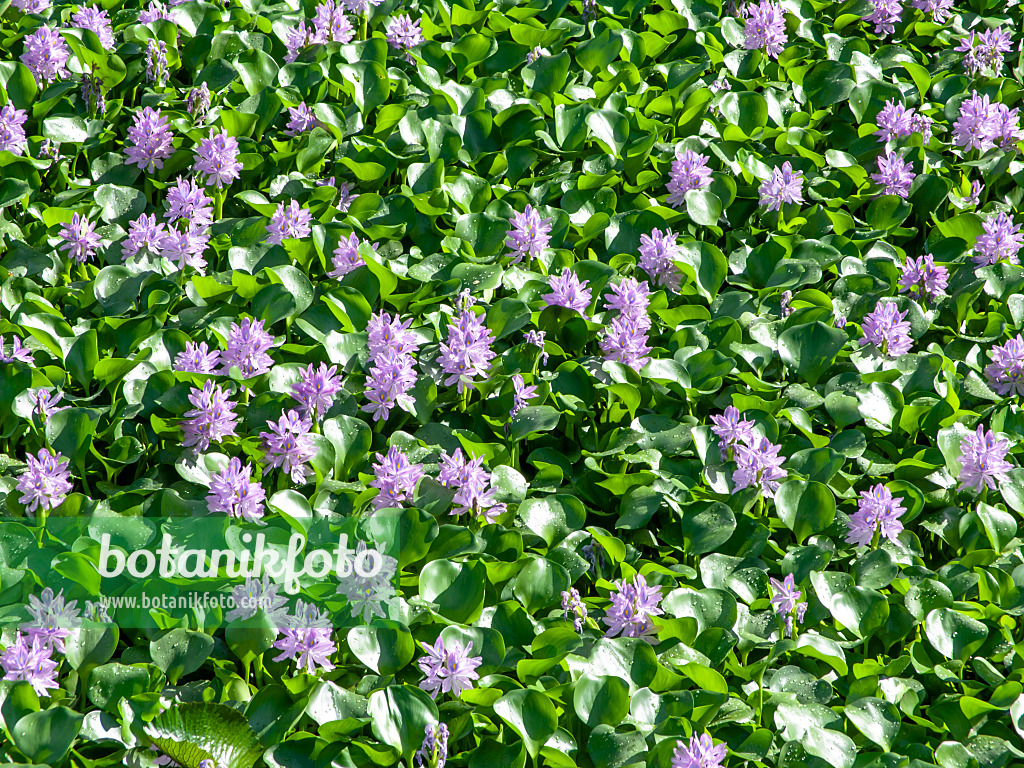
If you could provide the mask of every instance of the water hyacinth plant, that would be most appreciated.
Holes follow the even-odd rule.
[[[502,765],[538,768],[1013,768],[1024,765],[1024,417],[1024,218],[1022,5],[988,0],[705,0],[474,2],[155,0],[67,3],[14,0],[0,11],[0,725],[0,765],[87,768],[158,765],[188,768],[473,768]]]

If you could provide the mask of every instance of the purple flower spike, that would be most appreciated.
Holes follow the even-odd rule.
[[[147,80],[155,86],[160,87],[164,85],[168,76],[167,42],[161,40],[157,42],[151,39],[147,43],[146,70]]]
[[[303,102],[296,108],[289,107],[288,110],[290,118],[286,130],[289,136],[295,137],[307,133],[320,124],[307,105]]]
[[[951,16],[952,10],[955,0],[911,0],[912,6],[926,13],[930,13],[934,22],[938,24],[942,24]]]
[[[424,41],[419,21],[414,21],[406,14],[399,14],[390,19],[385,26],[385,33],[387,41],[392,47],[404,52],[406,61],[414,61],[409,51]]]
[[[358,250],[359,246],[367,242],[357,237],[355,233],[351,233],[348,238],[340,238],[332,259],[334,269],[328,273],[328,277],[340,278],[355,270],[361,266],[365,266],[365,260]],[[373,244],[374,251],[378,249],[378,244]]]
[[[1002,68],[1004,55],[1012,50],[1012,34],[1007,30],[998,28],[985,30],[976,36],[974,31],[969,32],[968,36],[960,39],[960,44],[953,50],[964,53],[963,63],[965,71],[972,77],[976,77],[986,70],[990,70],[993,75],[997,76]]]
[[[995,127],[993,137],[1000,149],[1016,153],[1015,145],[1024,138],[1024,132],[1020,131],[1018,111],[1017,107],[1011,110],[1005,105],[1001,103],[995,103],[992,108],[993,119]]]
[[[12,0],[12,6],[27,14],[42,14],[52,6],[49,0]]]
[[[209,242],[209,229],[203,226],[189,225],[185,231],[170,229],[163,242],[162,249],[162,255],[176,265],[179,270],[190,266],[203,275],[206,264],[203,254]]]
[[[226,468],[210,476],[210,494],[206,496],[209,512],[224,512],[235,518],[239,518],[252,522],[260,522],[264,514],[264,501],[266,494],[261,485],[251,481],[252,466],[247,463],[244,467],[238,458],[232,458]]]
[[[979,95],[975,90],[970,97],[961,102],[959,116],[954,124],[952,140],[954,145],[962,147],[965,152],[975,148],[983,153],[995,145],[994,139],[1000,134],[998,112],[993,110],[989,95]]]
[[[237,159],[239,148],[237,140],[227,135],[226,129],[218,133],[211,132],[208,138],[201,140],[200,145],[196,152],[196,161],[194,167],[197,172],[207,175],[206,184],[212,184],[219,188],[223,186],[230,185],[232,181],[239,178],[242,165]]]
[[[51,658],[53,649],[41,642],[39,638],[30,640],[19,631],[14,642],[0,656],[0,665],[5,670],[4,680],[29,682],[38,696],[49,696],[48,691],[59,689],[56,679],[58,663]]]
[[[591,290],[586,287],[589,281],[580,281],[576,274],[566,267],[559,276],[549,276],[549,284],[551,292],[542,296],[546,306],[558,306],[567,308],[578,312],[585,317],[592,300]]]
[[[411,499],[419,480],[425,475],[422,464],[411,464],[404,453],[392,446],[386,455],[376,454],[377,463],[373,467],[375,478],[369,485],[381,491],[372,501],[374,508],[379,509],[390,507],[401,508],[404,502]]]
[[[765,51],[770,58],[777,59],[788,39],[786,32],[785,12],[781,5],[771,0],[762,0],[757,5],[751,4],[747,6],[748,16],[744,29],[744,48],[748,50],[761,49]]]
[[[211,105],[211,97],[208,85],[204,82],[197,87],[190,90],[188,95],[186,107],[188,112],[192,115],[194,124],[198,125],[204,122]]]
[[[75,212],[70,223],[63,226],[60,232],[60,236],[63,242],[58,249],[62,251],[68,251],[73,260],[78,263],[83,263],[90,259],[96,254],[101,242],[100,236],[95,232],[95,223],[89,221]]]
[[[108,50],[114,50],[115,44],[111,24],[106,11],[93,6],[88,6],[79,9],[72,17],[72,23],[82,29],[93,31],[99,37],[101,45]]]
[[[341,4],[348,10],[357,15],[366,13],[371,6],[374,7],[381,5],[385,0],[342,0]]]
[[[368,328],[368,342],[373,362],[373,366],[368,377],[365,395],[369,403],[360,409],[371,414],[375,420],[382,421],[387,419],[392,409],[397,406],[411,413],[415,412],[415,401],[409,393],[415,385],[418,378],[415,369],[415,361],[412,355],[421,342],[408,330],[411,320],[401,323],[397,315],[392,319],[388,312],[372,315]]]
[[[999,394],[1004,397],[1010,396],[1014,394],[1024,395],[1024,337],[1019,333],[1015,339],[1011,339],[1001,346],[994,346],[989,353],[992,363],[986,366],[984,373],[989,385]]]
[[[565,613],[565,618],[573,620],[574,628],[576,632],[582,632],[588,613],[586,608],[577,589],[571,588],[561,593],[561,602],[562,608]]]
[[[418,349],[420,341],[414,333],[409,330],[412,323],[412,318],[403,322],[396,313],[393,318],[387,311],[373,314],[367,326],[368,346],[371,356],[376,357],[391,349],[403,354],[412,353]]]
[[[541,350],[539,355],[540,363],[545,366],[550,355],[544,351],[545,339],[546,333],[543,331],[530,330],[524,334],[524,342],[536,346]]]
[[[305,21],[300,21],[297,27],[290,29],[287,34],[285,41],[287,52],[284,59],[286,63],[291,63],[295,61],[306,47],[313,43],[313,37],[315,33],[307,27]]]
[[[708,158],[689,149],[683,150],[677,147],[676,156],[670,171],[670,179],[667,186],[669,194],[665,204],[675,207],[685,205],[685,193],[691,190],[700,189],[710,186],[712,171],[707,166]]]
[[[781,447],[772,443],[766,438],[752,440],[750,444],[742,444],[735,447],[736,468],[733,473],[733,481],[737,491],[749,487],[759,487],[766,497],[773,498],[775,493],[788,475],[781,467],[786,458],[778,455]]]
[[[477,315],[467,308],[461,311],[455,320],[447,324],[448,340],[440,344],[441,354],[438,359],[442,369],[449,376],[443,381],[446,387],[457,383],[460,394],[475,383],[476,379],[486,377],[496,353],[490,348],[494,338],[492,331],[485,326],[485,316]]]
[[[909,333],[911,327],[909,322],[904,320],[908,311],[900,313],[895,303],[879,301],[874,312],[867,315],[862,322],[863,337],[859,341],[860,346],[874,345],[884,355],[895,357],[909,352],[912,346],[912,340]]]
[[[651,360],[649,354],[652,350],[648,345],[649,320],[645,313],[642,319],[625,314],[621,314],[612,319],[601,336],[600,345],[606,360],[617,362],[639,371]]]
[[[431,724],[425,725],[425,736],[420,748],[415,755],[416,768],[444,768],[447,760],[449,733],[447,724],[442,723],[436,728]]]
[[[176,355],[173,364],[174,370],[181,372],[189,372],[205,374],[214,374],[220,363],[220,353],[216,350],[210,351],[206,342],[197,343],[188,340],[184,351]]]
[[[651,617],[663,615],[664,611],[659,606],[663,597],[660,586],[649,586],[645,578],[638,573],[633,576],[632,581],[620,580],[617,585],[617,591],[611,597],[612,603],[602,620],[608,627],[606,637],[622,636],[626,637],[639,638],[656,645],[658,628]]]
[[[513,406],[509,414],[510,418],[528,405],[529,400],[537,396],[537,387],[534,385],[526,385],[522,376],[516,373],[512,378],[514,397],[514,401]]]
[[[164,160],[172,156],[174,152],[172,144],[173,135],[168,126],[167,118],[162,116],[159,109],[146,107],[133,116],[133,125],[128,130],[125,144],[126,164],[135,165],[147,173],[152,173],[154,169],[162,169]]]
[[[161,20],[172,21],[171,15],[163,4],[157,0],[151,0],[146,9],[141,12],[138,19],[139,23],[144,24],[149,24]]]
[[[31,365],[34,361],[31,350],[22,346],[22,340],[17,337],[12,337],[12,350],[9,355],[4,352],[4,336],[0,334],[0,363],[6,363],[23,362]]]
[[[191,179],[179,177],[174,186],[169,189],[167,197],[168,209],[165,215],[171,223],[181,220],[194,227],[207,227],[213,224],[212,216],[213,201],[207,194],[204,188]]]
[[[553,218],[543,218],[531,205],[527,205],[522,213],[515,212],[509,221],[510,229],[505,240],[505,245],[511,250],[513,257],[511,263],[518,263],[524,259],[538,257],[549,244]]]
[[[1019,258],[1018,254],[1024,242],[1024,235],[1019,234],[1021,226],[1013,224],[1012,220],[1005,212],[1001,212],[983,222],[983,234],[978,236],[975,243],[973,261],[978,266],[992,266],[1004,261],[1013,265],[1019,264]]]
[[[47,26],[41,26],[32,34],[24,38],[24,50],[20,59],[35,76],[38,86],[69,76],[66,64],[71,52],[62,36],[55,30]]]
[[[910,292],[919,297],[926,303],[937,299],[945,290],[948,284],[948,270],[944,267],[935,265],[931,254],[926,254],[916,259],[908,257],[906,264],[900,266],[902,273],[899,281],[901,292]]]
[[[895,24],[899,23],[903,8],[900,0],[871,0],[873,7],[872,13],[862,18],[866,21],[875,24],[874,33],[882,37],[893,34],[895,30]]]
[[[323,616],[318,608],[299,599],[297,602],[295,615],[287,618],[287,626],[282,629],[282,637],[274,642],[273,647],[283,652],[273,661],[294,660],[299,671],[315,674],[319,668],[325,671],[331,671],[336,667],[328,658],[339,650],[332,639],[332,632],[329,620]]]
[[[668,228],[663,234],[660,229],[653,229],[650,235],[641,235],[639,250],[639,267],[650,276],[654,283],[677,293],[681,286],[682,274],[674,262],[682,259],[681,250],[677,243],[677,234]]]
[[[802,193],[803,179],[801,170],[794,171],[790,162],[785,161],[781,168],[774,168],[770,179],[766,180],[759,188],[760,199],[759,204],[766,205],[768,211],[779,211],[784,203],[804,203]]]
[[[960,447],[961,453],[958,460],[961,465],[960,477],[961,489],[968,488],[980,492],[985,487],[994,490],[998,490],[998,483],[1008,481],[1007,472],[1014,467],[1005,458],[1010,444],[1008,440],[998,438],[995,432],[990,430],[986,432],[983,426],[979,425],[975,433],[970,433],[963,438]]]
[[[889,141],[897,138],[911,136],[914,132],[914,124],[915,110],[906,108],[903,104],[899,104],[889,99],[875,120],[879,129],[874,133],[883,141]]]
[[[16,155],[23,155],[27,148],[27,137],[23,125],[28,120],[27,110],[16,109],[11,103],[0,108],[0,151],[8,151]]]
[[[43,510],[52,510],[61,504],[73,487],[70,481],[69,459],[63,458],[60,452],[54,454],[41,448],[36,457],[30,455],[26,456],[27,469],[20,475],[16,488],[23,493],[19,500],[26,505],[27,512],[35,512],[39,507]]]
[[[301,484],[315,473],[306,465],[316,454],[316,447],[309,433],[312,423],[309,419],[302,418],[296,410],[290,410],[281,415],[277,423],[268,423],[271,432],[264,432],[260,434],[266,454],[264,459],[270,467],[279,467],[290,476],[294,483]]]
[[[770,577],[770,583],[774,593],[770,600],[776,612],[784,620],[784,637],[792,637],[794,624],[793,619],[795,614],[798,622],[801,622],[808,606],[808,602],[799,602],[803,592],[796,589],[794,576],[788,573],[782,582]]]
[[[727,461],[732,455],[733,450],[739,446],[751,444],[754,440],[753,428],[754,422],[742,418],[738,409],[734,406],[727,406],[723,415],[711,415],[712,431],[719,439],[722,461]]]
[[[33,620],[21,625],[20,629],[25,632],[26,638],[30,641],[39,640],[44,647],[62,653],[66,653],[64,641],[72,635],[72,631],[81,627],[80,611],[75,600],[66,603],[62,590],[55,594],[51,587],[45,587],[39,597],[29,594],[29,605],[27,609]]]
[[[343,12],[343,6],[336,4],[334,0],[327,0],[318,6],[314,20],[314,33],[312,37],[312,43],[325,44],[329,42],[337,42],[345,44],[351,42],[354,36],[353,26]]]
[[[688,746],[681,740],[677,741],[676,749],[674,750],[671,764],[673,768],[720,768],[727,754],[727,749],[724,744],[714,745],[711,737],[707,734],[702,734],[698,737],[695,733],[691,738]]]
[[[328,366],[322,362],[317,370],[311,364],[302,372],[300,381],[292,385],[292,395],[301,405],[300,411],[303,416],[312,418],[317,421],[321,421],[334,403],[335,396],[342,390],[341,378],[336,376],[337,366]]]
[[[274,359],[267,353],[274,347],[274,336],[264,329],[264,321],[253,321],[249,318],[243,318],[240,324],[233,323],[230,328],[225,351],[220,356],[220,375],[229,375],[232,366],[237,366],[245,379],[267,373],[274,364]]]
[[[449,455],[445,453],[440,456],[440,468],[437,480],[442,486],[458,489],[468,483],[481,484],[487,482],[489,475],[483,467],[483,456],[467,460],[463,453],[461,448],[457,448],[454,454]]]
[[[281,202],[267,227],[268,237],[267,242],[271,244],[280,244],[286,239],[301,239],[310,235],[312,215],[310,211],[301,207],[297,200],[292,199],[288,206]]]
[[[68,409],[71,406],[59,406],[58,403],[63,399],[63,393],[59,391],[51,392],[44,389],[38,389],[33,398],[33,412],[38,415],[43,424],[46,424],[52,415],[60,411]]]
[[[483,662],[482,656],[470,657],[471,645],[464,646],[456,639],[447,645],[439,635],[433,647],[421,642],[421,646],[427,655],[417,660],[421,670],[426,675],[426,679],[420,683],[420,687],[427,691],[435,699],[439,693],[450,693],[457,698],[463,691],[473,688],[473,681],[480,679],[476,670]]]
[[[907,511],[901,504],[903,497],[893,497],[891,491],[882,484],[877,484],[868,491],[862,492],[858,504],[858,510],[850,519],[850,526],[845,542],[859,546],[869,546],[877,533],[894,543],[898,543],[898,534],[904,530],[899,518]]]
[[[498,489],[494,486],[492,477],[485,472],[486,479],[466,482],[458,490],[453,500],[453,508],[449,514],[458,516],[469,513],[473,518],[481,518],[488,524],[495,524],[499,517],[506,512],[506,504],[497,502],[496,497]]]
[[[197,454],[206,451],[213,442],[222,442],[225,437],[236,436],[236,428],[239,418],[233,411],[234,404],[229,400],[229,395],[220,385],[216,385],[211,381],[206,381],[202,389],[192,388],[189,399],[195,408],[185,413],[186,420],[181,425],[185,436],[182,445]]]
[[[912,165],[908,162],[904,162],[900,156],[891,152],[886,152],[885,156],[881,156],[877,159],[878,173],[871,174],[872,180],[884,187],[882,194],[896,195],[904,199],[908,197],[911,184],[916,177],[912,170]]]

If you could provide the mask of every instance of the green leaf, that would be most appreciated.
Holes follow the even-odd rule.
[[[764,128],[767,124],[769,114],[767,102],[762,94],[752,91],[730,92],[723,97],[720,107],[722,113],[729,122],[738,127],[747,137],[753,137],[760,128]]]
[[[896,228],[906,220],[912,211],[912,207],[900,197],[895,195],[882,195],[872,200],[868,207],[866,218],[869,225],[874,229],[884,231]]]
[[[253,48],[243,52],[233,63],[248,94],[253,96],[274,83],[278,75],[279,67],[273,57],[261,50]]]
[[[529,613],[557,604],[560,600],[561,592],[566,590],[572,585],[569,575],[564,567],[539,556],[533,556],[530,561],[520,572],[514,584],[514,593]]]
[[[685,196],[687,212],[695,223],[705,226],[716,226],[721,216],[723,208],[721,200],[707,188],[698,190],[689,190]]]
[[[523,740],[530,755],[535,758],[542,747],[558,728],[558,716],[553,704],[546,694],[534,689],[520,689],[509,692],[496,701],[493,706],[494,710]]]
[[[696,502],[685,507],[681,521],[681,527],[686,551],[691,554],[699,555],[715,551],[731,538],[737,526],[736,518],[731,508],[722,502],[710,501],[706,502]]]
[[[386,102],[391,92],[391,82],[386,69],[380,64],[374,61],[361,61],[354,64],[339,64],[338,69],[346,81],[351,84],[355,103],[362,114],[366,115]]]
[[[564,51],[555,56],[541,56],[534,62],[523,67],[522,72],[523,81],[528,88],[551,97],[557,92],[561,92],[564,88],[567,80],[570,64],[570,58],[568,53]]]
[[[217,765],[226,768],[251,768],[263,754],[257,738],[245,717],[238,711],[226,705],[209,702],[177,704],[157,716],[145,727],[145,733],[163,753],[185,768],[198,768],[201,760],[210,759]]]
[[[845,345],[848,338],[845,332],[819,321],[791,327],[781,333],[778,340],[780,356],[783,362],[797,373],[801,379],[812,385],[816,384],[821,377],[833,364],[839,352]]]
[[[854,586],[833,596],[831,607],[834,619],[855,633],[861,639],[867,638],[886,625],[889,615],[889,606],[884,596],[877,592],[866,588]]]
[[[715,299],[728,273],[728,261],[720,249],[715,245],[701,241],[680,244],[679,249],[683,271],[692,277],[700,294],[709,302]]]
[[[120,698],[130,699],[134,696],[146,692],[150,683],[150,674],[142,665],[126,665],[118,663],[110,663],[94,668],[89,676],[88,689],[88,697],[97,706],[105,710],[116,710],[116,704]]]
[[[959,612],[952,608],[936,608],[927,615],[924,622],[925,636],[932,647],[946,658],[964,660],[980,648],[988,636],[988,629],[984,624]]]
[[[35,764],[59,764],[68,753],[80,731],[84,716],[64,706],[57,706],[50,709],[30,713],[22,717],[11,730],[11,736],[18,749]]]
[[[588,727],[593,728],[601,724],[617,725],[628,714],[630,705],[629,684],[624,680],[615,676],[605,675],[581,678],[574,687],[573,704],[576,714]]]
[[[590,112],[586,118],[586,124],[590,128],[592,135],[606,146],[614,157],[621,157],[621,153],[629,138],[629,121],[624,115],[613,110],[603,109]]]
[[[900,728],[900,719],[898,709],[890,702],[871,697],[864,697],[846,705],[844,709],[846,715],[857,728],[862,733],[886,752],[890,752]]]
[[[831,525],[835,517],[836,506],[834,494],[826,485],[813,481],[789,480],[781,485],[775,496],[775,504],[780,518],[787,527],[794,532],[798,543],[802,544],[809,536],[823,531]]]
[[[123,224],[138,217],[146,208],[146,197],[141,191],[134,188],[109,184],[98,186],[95,192],[95,202],[101,207],[100,218],[107,223],[118,222]]]
[[[93,411],[82,408],[70,408],[56,413],[46,422],[45,431],[48,444],[55,450],[71,460],[72,464],[84,475],[85,460],[96,431],[96,415]]]
[[[372,626],[351,628],[347,636],[348,644],[353,653],[365,666],[381,675],[393,675],[410,663],[414,656],[415,645],[409,629],[403,624],[394,621],[376,620]]]
[[[198,670],[213,651],[214,641],[212,637],[204,633],[178,628],[150,642],[150,653],[154,663],[167,674],[169,680],[174,684],[183,676]]]
[[[368,710],[374,735],[381,741],[400,751],[407,763],[411,765],[413,756],[422,743],[426,726],[438,724],[438,711],[434,702],[426,692],[412,685],[391,685],[384,689],[375,691],[369,695]]]
[[[578,65],[592,74],[596,74],[607,69],[611,63],[617,59],[623,46],[622,38],[611,30],[606,28],[601,33],[577,46],[575,56]]]
[[[26,65],[18,61],[5,61],[0,63],[0,81],[6,93],[16,108],[26,110],[30,108],[38,92],[37,84],[33,75]]]
[[[544,405],[528,406],[519,410],[512,419],[510,436],[512,440],[522,440],[531,435],[549,431],[557,426],[561,417],[560,412],[550,406]]]
[[[419,585],[421,597],[428,602],[437,603],[439,612],[448,619],[461,623],[471,623],[479,616],[484,604],[486,570],[481,562],[456,562],[440,558],[431,562],[424,567],[420,576]]]
[[[578,530],[584,525],[586,518],[586,510],[581,502],[575,497],[565,494],[556,494],[551,496],[529,498],[520,505],[519,514],[525,526],[545,540],[548,546],[553,546],[566,537],[570,532]]]

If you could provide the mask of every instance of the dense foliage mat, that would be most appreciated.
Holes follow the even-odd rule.
[[[1020,209],[1021,7],[1006,0],[792,0],[721,4],[718,0],[353,0],[80,6],[13,0],[0,6],[0,564],[2,763],[65,766],[539,766],[994,768],[1024,764],[1024,559],[1021,548],[1024,355]],[[290,566],[242,572],[228,568],[255,542]],[[157,547],[173,541],[185,549],[165,572]]]

